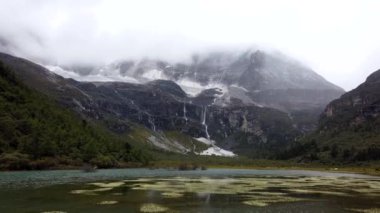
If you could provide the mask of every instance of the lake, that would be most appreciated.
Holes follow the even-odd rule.
[[[50,171],[0,172],[0,212],[100,212],[255,212],[380,212],[380,181],[378,177],[354,174],[293,170],[260,170],[238,169],[214,169],[191,171],[181,171],[161,169],[107,169],[90,173],[74,170]]]

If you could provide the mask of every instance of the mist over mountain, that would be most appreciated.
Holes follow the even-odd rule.
[[[219,100],[224,100],[220,104],[229,102],[233,98],[237,98],[248,104],[255,104],[261,106],[268,106],[284,110],[324,107],[330,100],[342,94],[343,90],[327,81],[308,67],[297,61],[278,52],[270,52],[250,48],[252,49],[206,52],[192,55],[191,60],[174,63],[158,59],[154,60],[145,58],[138,60],[121,60],[102,66],[46,66],[49,70],[63,76],[81,81],[116,81],[134,83],[145,83],[157,79],[175,81],[188,95],[195,96],[205,90],[218,88],[221,92]]]
[[[101,66],[115,61],[128,59],[139,60],[145,57],[155,60],[163,60],[172,63],[190,59],[192,53],[216,50],[221,47],[228,49],[237,47],[243,49],[255,44],[259,45],[258,49],[269,48],[277,49],[289,56],[293,57],[310,67],[329,81],[347,90],[352,89],[366,78],[368,74],[380,66],[378,61],[380,44],[377,39],[380,35],[377,25],[379,1],[337,1],[333,2],[321,1],[304,2],[299,0],[289,0],[289,2],[268,1],[224,0],[218,1],[212,0],[205,2],[200,0],[180,2],[173,0],[163,0],[159,2],[150,0],[134,1],[107,1],[103,0],[83,1],[39,1],[15,0],[13,1],[3,1],[0,10],[0,51],[45,64],[68,65],[76,64]],[[323,18],[319,17],[323,13]]]
[[[186,154],[213,154],[230,156],[243,155],[255,158],[262,157],[274,157],[275,153],[301,137],[318,129],[319,117],[329,103],[344,94],[344,89],[329,81],[343,82],[352,75],[343,74],[352,72],[355,66],[366,58],[362,53],[371,54],[375,43],[368,43],[371,39],[360,40],[365,44],[357,45],[358,37],[331,31],[340,20],[335,19],[335,10],[325,11],[326,20],[319,20],[320,25],[314,23],[314,11],[319,8],[325,8],[323,4],[314,3],[310,5],[296,2],[306,10],[296,12],[286,4],[269,2],[261,4],[244,2],[240,4],[226,4],[222,0],[217,6],[210,4],[180,3],[170,0],[159,3],[149,1],[151,7],[146,7],[145,3],[95,1],[91,4],[86,1],[78,3],[59,1],[55,3],[38,2],[32,5],[26,1],[20,0],[7,4],[9,10],[1,9],[0,50],[11,55],[1,54],[0,59],[15,72],[24,84],[56,100],[59,104],[72,110],[90,122],[100,122],[102,126],[113,133],[130,135],[134,132],[144,131],[143,141],[161,150]],[[292,21],[295,16],[297,21],[288,23],[285,30],[279,19],[267,16],[275,11]],[[368,23],[368,17],[363,14],[353,25]],[[346,44],[351,41],[347,51],[343,51],[338,40]],[[188,137],[187,144],[182,140],[174,140],[172,133],[179,137]],[[353,14],[342,11],[341,16],[351,20]],[[14,15],[8,11],[26,15],[12,19],[6,18]],[[231,14],[222,12],[223,4]],[[191,148],[188,142],[202,146]],[[347,3],[347,7],[355,8],[355,4]],[[341,26],[351,32],[351,26]],[[316,36],[313,30],[319,30],[320,36]],[[173,6],[176,10],[169,9],[165,4]],[[25,11],[26,7],[39,9]],[[287,10],[274,10],[278,6]],[[211,11],[216,18],[210,18]],[[375,32],[369,36],[377,37]],[[329,40],[322,35],[329,35]]]
[[[0,0],[0,212],[39,212],[43,213],[92,212],[350,212],[380,213],[380,18],[380,1],[366,0],[81,0]]]
[[[190,60],[174,63],[158,59],[154,60],[145,58],[138,60],[121,60],[102,66],[44,66],[49,70],[62,76],[80,81],[91,81],[111,82],[115,81],[141,84],[158,79],[172,81],[179,85],[190,97],[203,96],[205,92],[214,91],[216,97],[201,104],[208,105],[228,106],[238,101],[245,105],[274,108],[288,113],[293,118],[296,125],[303,131],[309,131],[315,128],[319,115],[327,103],[343,94],[344,90],[329,82],[302,63],[282,53],[254,48],[236,49],[223,50],[193,54]]]
[[[4,54],[0,55],[1,61],[12,69],[25,84],[55,99],[62,105],[71,109],[92,122],[99,121],[109,130],[118,134],[132,134],[138,123],[147,129],[143,141],[163,150],[185,154],[191,152],[203,155],[212,155],[233,156],[237,154],[255,158],[270,157],[301,135],[311,131],[315,128],[318,116],[326,104],[344,92],[342,89],[328,82],[310,69],[298,62],[285,56],[268,53],[261,50],[249,50],[242,52],[218,52],[194,55],[190,63],[171,63],[161,60],[152,60],[144,59],[139,61],[127,60],[100,67],[76,67],[40,66],[29,61]],[[169,139],[170,132],[181,133],[191,138],[193,144],[204,144],[206,149],[190,148],[180,140]],[[65,69],[76,69],[71,71]]]

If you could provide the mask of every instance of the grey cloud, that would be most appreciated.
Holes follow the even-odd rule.
[[[79,1],[69,0],[0,0],[0,50],[43,63],[71,65],[69,64],[94,65],[107,63],[120,59],[158,58],[171,61],[188,60],[193,53],[220,48],[236,48],[249,47],[253,44],[274,48],[303,61],[329,80],[347,89],[351,89],[365,79],[365,74],[380,67],[380,63],[374,55],[380,47],[380,31],[377,26],[380,15],[375,9],[380,7],[380,2],[368,0],[358,1],[349,1],[337,0],[333,2],[325,0],[312,1],[290,0],[284,1],[210,0],[206,1],[198,0],[187,1],[169,0],[107,0],[83,0]]]

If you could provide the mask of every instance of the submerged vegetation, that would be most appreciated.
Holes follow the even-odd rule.
[[[151,213],[158,212],[165,212],[169,209],[168,208],[158,204],[150,203],[145,203],[147,204],[143,204],[140,209],[141,212]]]
[[[258,176],[254,177],[238,177],[220,178],[200,177],[196,178],[192,177],[165,177],[129,179],[122,181],[102,183],[91,183],[86,186],[86,189],[74,190],[70,192],[76,196],[92,196],[96,195],[102,197],[112,193],[114,195],[124,195],[116,192],[123,192],[122,189],[128,188],[128,194],[135,193],[135,194],[148,193],[150,198],[144,198],[143,202],[138,209],[142,212],[159,212],[188,210],[197,206],[205,203],[217,206],[215,198],[218,197],[223,201],[227,201],[234,206],[242,209],[251,207],[258,208],[268,207],[276,204],[295,203],[317,203],[323,200],[334,200],[339,203],[341,200],[350,201],[363,199],[369,202],[373,201],[372,205],[368,206],[368,209],[364,209],[362,205],[357,205],[356,202],[344,202],[343,208],[361,210],[370,212],[375,207],[380,204],[377,202],[380,196],[380,185],[377,179],[353,177],[344,177],[322,176],[318,177],[310,176],[303,176],[299,177],[293,176]],[[110,201],[106,204],[113,204],[118,205],[123,202],[123,196],[118,196],[119,201]],[[156,203],[145,203],[146,199],[150,200],[153,196]],[[87,187],[92,185],[92,189]]]
[[[216,212],[222,210],[226,212],[279,212],[285,209],[291,212],[320,212],[324,211],[333,212],[370,212],[380,208],[380,183],[378,177],[342,173],[274,170],[269,171],[249,170],[214,169],[204,171],[178,171],[139,169],[116,169],[99,171],[99,174],[93,173],[81,173],[76,171],[12,172],[2,174],[0,184],[0,212],[25,212],[25,206],[28,206],[28,212],[52,212],[56,211],[67,212]],[[31,184],[25,185],[26,179]],[[63,173],[65,177],[59,178]]]

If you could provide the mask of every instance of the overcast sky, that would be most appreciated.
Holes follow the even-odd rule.
[[[328,80],[348,90],[353,88],[363,81],[368,74],[380,68],[380,1],[376,0],[263,0],[259,1],[249,0],[88,0],[0,0],[0,48],[27,58],[53,61],[57,63],[106,63],[120,58],[159,57],[172,60],[185,58],[193,52],[199,52],[209,48],[259,45],[277,49],[305,63]]]

